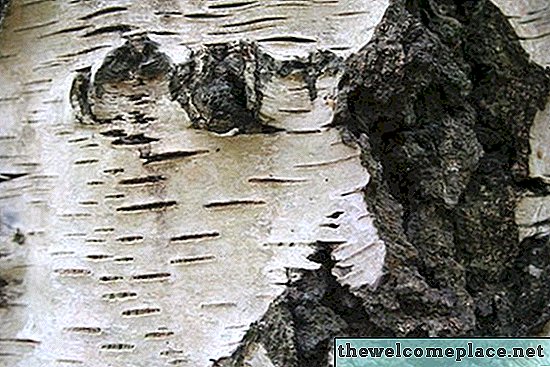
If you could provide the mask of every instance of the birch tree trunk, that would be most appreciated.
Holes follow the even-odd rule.
[[[550,271],[549,216],[550,138],[549,7],[541,1],[362,0],[344,1],[230,1],[130,2],[116,1],[0,0],[0,16],[5,13],[0,34],[0,366],[331,366],[331,344],[334,336],[521,336],[541,333],[550,317]]]

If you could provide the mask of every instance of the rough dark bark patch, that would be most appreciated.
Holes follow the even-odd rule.
[[[8,285],[8,282],[2,278],[0,278],[0,308],[6,307],[8,301],[7,297],[8,298],[6,294],[5,289]]]
[[[209,130],[220,133],[228,132],[235,127],[244,132],[261,131],[257,115],[262,101],[254,75],[258,64],[257,59],[260,55],[256,45],[243,42],[231,44],[217,44],[207,46],[187,62],[178,66],[170,84],[171,96],[180,103],[188,113],[193,127]]]
[[[9,0],[0,0],[0,26],[2,22],[7,10],[9,2]]]
[[[152,79],[166,74],[171,71],[171,62],[167,56],[158,50],[158,44],[144,36],[128,40],[124,45],[114,50],[107,55],[97,72],[94,79],[94,87],[97,95],[101,97],[102,91],[102,86],[107,83],[115,83],[125,81],[134,78],[139,78],[143,80]]]
[[[365,160],[374,176],[366,196],[369,206],[375,213],[380,231],[388,247],[386,275],[378,290],[363,290],[361,297],[372,322],[396,335],[523,335],[536,333],[550,317],[547,302],[550,298],[550,290],[544,286],[550,264],[550,258],[540,256],[534,264],[533,253],[547,253],[548,239],[530,239],[518,244],[518,230],[514,220],[515,204],[526,191],[529,129],[537,109],[542,109],[550,89],[548,72],[529,61],[510,25],[500,11],[488,1],[467,2],[410,0],[393,2],[374,40],[349,60],[349,69],[341,82],[339,122],[363,140]]]
[[[363,309],[362,301],[340,285],[331,273],[334,262],[330,256],[331,248],[324,247],[319,249],[310,259],[321,264],[321,268],[316,271],[308,271],[289,269],[289,273],[296,272],[299,279],[295,281],[289,280],[287,291],[273,304],[263,318],[251,327],[241,346],[232,357],[222,361],[217,365],[226,367],[241,366],[257,345],[262,346],[275,366],[294,367],[317,367],[327,365],[329,351],[335,335],[360,336],[366,335],[379,336],[385,335],[385,331],[378,328],[369,320]]]
[[[278,130],[269,126],[268,119],[260,117],[264,86],[275,77],[286,77],[293,73],[302,78],[312,100],[317,97],[316,81],[321,74],[335,72],[342,64],[342,60],[330,51],[317,51],[304,58],[294,58],[287,60],[277,60],[261,50],[256,43],[242,42],[215,44],[207,46],[192,56],[188,62],[178,65],[170,83],[172,98],[178,101],[187,112],[193,127],[223,133],[236,129],[240,133],[269,133]]]
[[[121,46],[108,53],[94,76],[91,66],[78,70],[70,91],[71,104],[75,113],[77,121],[84,124],[102,124],[124,119],[122,112],[126,112],[131,118],[125,118],[133,123],[148,123],[154,119],[141,112],[139,103],[146,96],[138,92],[128,97],[135,104],[135,109],[130,111],[119,111],[118,115],[114,116],[112,111],[110,112],[111,118],[98,118],[96,110],[101,103],[107,86],[117,86],[123,83],[129,83],[134,87],[146,86],[148,82],[164,78],[168,79],[172,73],[173,67],[170,58],[159,50],[159,45],[144,35],[136,35],[131,37]]]

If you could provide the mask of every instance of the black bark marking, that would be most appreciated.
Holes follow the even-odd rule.
[[[266,204],[266,202],[262,200],[242,199],[244,200],[237,200],[221,201],[211,202],[203,205],[205,208],[210,209],[216,209],[232,207],[237,206],[262,205]]]
[[[0,338],[0,343],[9,343],[26,344],[33,345],[35,346],[41,344],[41,341],[36,340],[28,338]]]
[[[213,9],[231,9],[243,7],[250,5],[256,4],[259,2],[257,1],[246,1],[244,2],[238,2],[230,3],[216,4],[208,5],[208,8]]]
[[[145,334],[144,337],[146,339],[161,339],[170,337],[175,335],[175,333],[171,331],[167,331],[159,332],[161,331],[157,331],[155,332],[150,332]]]
[[[109,194],[105,195],[105,198],[108,199],[120,199],[125,197],[125,195],[123,194]]]
[[[134,135],[129,135],[121,137],[120,138],[113,141],[112,144],[116,146],[117,145],[135,145],[150,144],[148,143],[159,141],[159,139],[146,136],[143,134],[136,134]]]
[[[143,308],[131,309],[123,311],[121,312],[122,316],[130,317],[134,317],[147,316],[157,314],[161,312],[160,308],[149,307],[147,308]]]
[[[170,239],[171,242],[175,242],[188,241],[194,240],[209,239],[216,238],[220,236],[220,232],[205,232],[203,233],[198,233],[186,234],[177,236]]]
[[[120,207],[115,210],[121,212],[147,211],[162,210],[167,209],[173,207],[177,205],[177,201],[166,201],[162,202],[157,202],[138,204]]]
[[[216,259],[214,258],[217,258],[213,255],[203,255],[205,256],[200,256],[181,258],[170,260],[170,264],[176,265],[181,264],[192,264],[197,263],[208,262]]]
[[[128,299],[132,299],[137,297],[137,293],[129,291],[125,291],[121,292],[109,293],[102,295],[102,299],[110,301],[123,300]]]
[[[305,179],[299,178],[295,178],[273,177],[253,177],[248,179],[249,184],[250,183],[261,184],[290,184],[303,183],[308,181]]]
[[[141,154],[140,158],[144,160],[144,166],[152,163],[157,163],[164,162],[181,159],[194,157],[200,155],[204,155],[210,152],[207,150],[196,150],[194,151],[177,151],[161,153],[156,154],[144,153]]]
[[[135,349],[135,345],[131,344],[117,343],[112,343],[110,344],[104,344],[100,346],[101,351],[102,350],[111,351],[130,351],[134,349]]]
[[[55,269],[54,272],[55,273],[61,276],[86,276],[91,275],[92,272],[88,269],[76,268],[66,268],[62,269]]]
[[[96,261],[106,260],[112,258],[112,255],[102,254],[94,254],[90,255],[87,255],[86,258],[87,259],[91,260]]]
[[[0,183],[17,179],[18,178],[24,177],[28,175],[28,173],[14,173],[0,172]]]
[[[119,258],[114,258],[113,261],[122,263],[123,262],[130,262],[134,261],[134,257],[117,257]]]
[[[203,19],[215,19],[222,18],[230,16],[229,14],[223,14],[205,13],[195,13],[191,14],[185,14],[184,16],[185,18],[202,20]]]
[[[138,177],[134,178],[124,179],[119,182],[119,184],[124,185],[140,185],[144,184],[157,183],[165,180],[166,179],[164,176],[160,175],[149,175],[151,176]]]
[[[170,279],[171,275],[170,273],[162,272],[158,273],[151,273],[135,275],[131,277],[132,280],[139,281],[162,281]]]
[[[86,159],[82,160],[79,160],[74,162],[75,165],[88,165],[97,163],[100,161],[97,159]]]
[[[258,42],[270,42],[291,43],[295,43],[302,44],[310,43],[314,43],[318,42],[314,39],[296,36],[277,36],[275,37],[270,37],[259,39]]]
[[[337,219],[346,212],[340,211],[336,211],[334,212],[329,215],[327,215],[327,218],[336,219]]]
[[[103,283],[108,283],[120,281],[124,279],[123,276],[111,275],[105,275],[107,276],[103,276],[99,277],[99,281]]]
[[[85,334],[96,335],[101,333],[102,329],[99,327],[88,327],[76,326],[74,327],[67,327],[63,329],[65,332],[72,333]]]

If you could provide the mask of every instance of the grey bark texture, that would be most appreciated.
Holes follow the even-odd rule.
[[[550,96],[550,69],[542,64],[539,49],[517,34],[518,26],[502,10],[505,6],[488,1],[422,0],[391,0],[365,45],[344,55],[340,49],[308,49],[304,54],[279,58],[262,47],[262,42],[245,39],[211,43],[191,50],[182,63],[145,32],[132,32],[132,27],[122,23],[85,34],[127,32],[125,42],[107,52],[98,64],[76,67],[66,92],[76,132],[93,132],[83,140],[105,148],[104,157],[76,160],[72,165],[89,165],[105,158],[110,165],[102,173],[121,174],[126,167],[111,166],[124,158],[131,169],[141,174],[117,179],[115,188],[153,185],[134,197],[141,201],[105,207],[114,227],[95,228],[94,238],[75,232],[69,234],[100,242],[96,230],[115,232],[115,224],[155,229],[154,245],[229,239],[230,245],[209,248],[210,253],[169,259],[162,271],[127,275],[101,274],[99,282],[175,281],[184,293],[189,278],[178,284],[173,266],[228,260],[209,272],[247,262],[235,257],[250,256],[251,262],[265,260],[246,241],[256,241],[240,218],[271,221],[268,239],[283,238],[280,242],[261,244],[282,249],[269,254],[278,261],[273,270],[285,273],[270,288],[251,281],[250,290],[238,289],[255,310],[252,315],[227,316],[218,310],[237,306],[226,301],[200,303],[200,317],[208,313],[208,325],[232,316],[243,323],[224,350],[195,355],[167,348],[142,363],[156,363],[159,354],[165,363],[188,365],[207,359],[210,366],[274,366],[278,367],[331,366],[331,343],[335,336],[461,337],[468,336],[529,336],[541,334],[550,319],[550,231],[540,203],[532,222],[522,217],[519,209],[550,196],[548,177],[533,173],[533,156],[543,159],[548,152],[532,148],[544,145],[533,131],[535,127],[547,132],[550,121],[543,115]],[[238,155],[248,150],[255,152],[242,157],[287,175],[250,176],[245,163],[221,171],[229,181],[243,171],[250,185],[272,185],[249,193],[246,198],[207,196],[223,190],[238,196],[243,187],[207,182],[197,216],[229,208],[226,232],[235,227],[239,233],[224,237],[224,231],[198,231],[194,219],[181,225],[179,215],[189,214],[185,202],[168,197],[179,192],[166,183],[193,182],[197,157],[232,164],[224,155]],[[295,201],[305,207],[307,191],[280,199],[281,188],[318,180],[326,182],[342,175],[323,203],[319,233],[295,235],[293,223],[277,223],[277,214]],[[1,335],[0,344],[41,342],[16,337],[22,329],[9,316],[23,293],[33,291],[21,286],[23,279],[9,270],[0,281],[0,305],[14,335]],[[327,149],[326,161],[305,163],[276,155],[285,147],[308,147],[317,136]],[[28,248],[27,233],[7,223],[9,248]],[[146,307],[120,309],[123,317],[163,314],[150,298]],[[102,340],[100,350],[131,352],[143,344]],[[113,287],[102,299],[139,299],[141,293]],[[145,339],[160,339],[178,334],[178,324],[173,331],[162,325],[145,333]],[[92,277],[96,272],[82,267],[55,269],[57,275]],[[140,247],[147,235],[124,234],[109,240]],[[274,36],[262,40],[305,45],[313,43],[309,38]],[[29,174],[2,170],[0,188]],[[331,209],[335,202],[348,208],[367,208],[358,218],[348,219],[347,212]],[[340,166],[331,176],[319,171],[298,178],[301,169]],[[3,353],[0,362],[25,364],[24,353]],[[268,215],[253,208],[266,206],[273,197],[285,204]],[[120,216],[135,212],[160,213],[151,220],[136,216],[136,225]],[[181,307],[195,320],[191,305],[168,299],[164,308]],[[65,327],[72,332],[104,333],[101,328]],[[262,272],[264,264],[248,268],[220,274]],[[333,157],[329,146],[357,155]],[[190,19],[216,19],[216,15],[192,13]],[[358,223],[368,217],[370,231],[361,231]],[[285,103],[283,91],[302,94]],[[93,260],[110,261],[110,254],[95,254]],[[194,287],[186,296],[193,300],[202,297]],[[86,189],[106,182],[86,179]],[[165,142],[169,148],[189,144],[193,149],[162,149]],[[11,262],[15,253],[24,249],[0,254]],[[123,327],[117,336],[135,337]],[[191,128],[199,135],[176,135]],[[222,225],[221,215],[206,223]],[[213,339],[217,329],[208,329],[204,334]],[[71,290],[97,289],[77,284]],[[108,199],[125,197],[110,190]],[[336,85],[332,95],[322,83]],[[548,8],[535,10],[548,19]],[[179,161],[196,162],[191,170]],[[0,0],[0,20],[7,4]],[[219,3],[220,9],[241,5]],[[199,279],[212,273],[192,273]],[[181,209],[173,217],[163,213]],[[549,33],[537,35],[544,43]],[[242,254],[231,254],[241,244]],[[152,248],[151,259],[161,256]],[[307,107],[296,108],[295,99]]]

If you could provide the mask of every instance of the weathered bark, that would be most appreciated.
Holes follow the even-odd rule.
[[[0,365],[19,366],[67,363],[91,365],[278,366],[329,366],[331,340],[336,335],[377,336],[533,335],[550,319],[550,257],[548,233],[548,158],[550,73],[542,67],[550,63],[544,26],[548,8],[495,1],[510,17],[489,1],[413,0],[333,2],[239,2],[111,5],[49,1],[13,2],[0,33],[0,109],[5,117],[1,127],[1,191],[0,313]]]
[[[504,16],[490,2],[448,6],[445,14],[434,2],[395,2],[388,11],[379,37],[351,59],[349,72],[341,84],[342,95],[348,101],[342,112],[342,121],[358,134],[366,134],[368,146],[365,153],[381,163],[379,190],[386,190],[403,208],[403,214],[393,215],[392,221],[398,221],[405,249],[398,245],[392,252],[392,241],[388,241],[387,278],[374,292],[368,290],[362,295],[368,312],[375,315],[378,324],[399,335],[419,334],[434,335],[525,335],[541,329],[548,317],[543,305],[550,295],[545,288],[548,260],[543,255],[534,264],[531,252],[545,253],[548,240],[525,240],[519,244],[514,209],[521,197],[530,193],[531,180],[528,176],[529,131],[537,110],[543,109],[550,89],[549,77],[542,67],[529,63],[527,54],[522,50]],[[366,195],[367,201],[376,202],[377,191],[373,190]],[[527,270],[530,266],[541,270],[541,277],[535,277]],[[525,294],[531,294],[530,300],[522,300]]]

